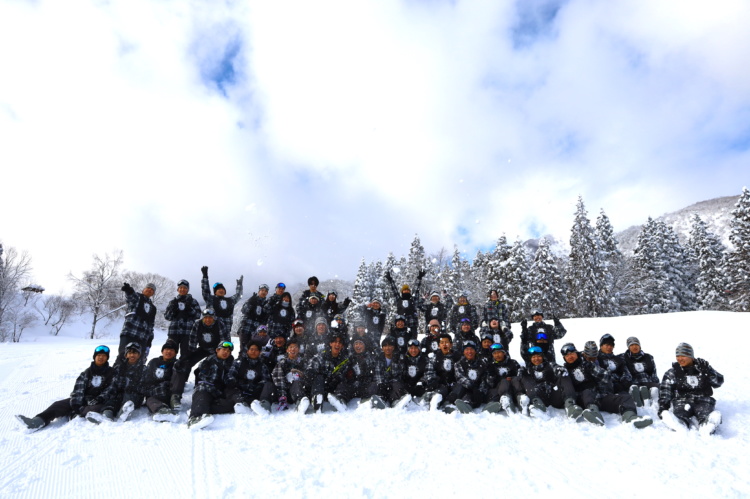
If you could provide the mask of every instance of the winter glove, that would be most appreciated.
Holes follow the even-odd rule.
[[[426,270],[425,269],[421,269],[418,273],[417,275],[418,279],[422,279],[426,274]]]
[[[520,323],[523,330],[526,330],[527,328],[528,321],[525,319],[523,319]]]
[[[203,266],[202,268],[201,266],[201,270],[203,278],[208,279],[208,268],[207,266]]]
[[[278,400],[278,411],[283,411],[288,409],[288,407],[287,398],[284,396],[280,396]]]
[[[385,277],[388,282],[390,283],[394,282],[393,281],[390,271],[386,271],[385,273]]]
[[[701,358],[697,358],[699,359],[695,359],[694,363],[697,369],[701,371],[707,371],[709,367],[709,363],[705,360]]]
[[[244,275],[239,276],[241,277],[236,281],[237,286],[242,286],[243,281],[244,277]]]
[[[559,320],[557,316],[555,315],[557,314],[553,314],[552,316],[553,322],[559,322]]]
[[[125,282],[121,288],[121,290],[128,294],[128,295],[133,293],[135,291],[134,290],[130,284],[126,282]]]
[[[343,308],[347,308],[351,302],[351,300],[348,296],[343,302],[342,305]]]
[[[101,404],[102,402],[97,396],[87,400],[87,406],[93,406]]]

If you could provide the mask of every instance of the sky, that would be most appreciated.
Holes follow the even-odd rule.
[[[123,249],[126,268],[199,283],[201,266],[208,265],[211,281],[230,282],[244,274],[246,291],[260,283],[299,282],[309,277],[353,279],[362,257],[368,262],[406,254],[416,233],[429,254],[455,245],[470,257],[505,234],[510,241],[548,234],[567,241],[578,195],[583,197],[592,222],[603,208],[617,231],[708,198],[738,194],[750,181],[750,6],[747,2],[570,1],[275,1],[0,1],[0,242],[31,254],[36,281],[52,292],[70,289],[65,275],[88,269],[94,255]]]

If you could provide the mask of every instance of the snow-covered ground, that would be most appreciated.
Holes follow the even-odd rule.
[[[610,332],[617,340],[615,352],[623,352],[627,336],[638,336],[645,351],[655,356],[660,376],[669,368],[679,341],[691,342],[698,357],[706,358],[725,378],[725,385],[714,392],[725,421],[716,435],[709,437],[671,432],[659,421],[653,408],[645,409],[657,422],[643,431],[621,424],[617,416],[605,414],[606,428],[567,421],[559,414],[548,422],[489,414],[430,413],[412,406],[403,411],[355,410],[347,413],[303,416],[288,411],[264,418],[253,415],[223,415],[203,431],[188,431],[184,413],[180,424],[154,423],[142,408],[127,424],[107,423],[95,426],[80,418],[70,422],[57,421],[37,433],[27,434],[19,428],[13,414],[36,415],[52,402],[68,396],[79,373],[89,364],[94,346],[102,343],[117,348],[117,325],[110,326],[111,336],[95,340],[82,339],[87,326],[69,328],[60,338],[32,330],[20,344],[0,344],[0,497],[191,497],[208,498],[243,496],[346,497],[438,497],[508,495],[583,497],[645,496],[750,497],[750,404],[745,390],[750,386],[750,369],[745,359],[745,336],[750,330],[750,314],[714,312],[685,313],[617,318],[562,320],[568,331],[567,339],[582,349],[584,342]],[[511,345],[511,355],[518,357],[517,338]],[[162,331],[153,344],[159,347],[166,337]],[[184,406],[190,407],[192,393],[185,393]]]

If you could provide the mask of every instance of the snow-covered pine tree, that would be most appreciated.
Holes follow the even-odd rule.
[[[476,301],[475,305],[480,306],[486,297],[489,290],[487,277],[488,273],[488,254],[483,253],[481,250],[478,250],[476,255],[470,266],[470,271],[471,275],[469,287]]]
[[[609,279],[606,290],[604,314],[608,316],[617,316],[622,314],[622,302],[627,300],[627,294],[629,293],[630,277],[629,267],[618,247],[618,242],[614,234],[614,230],[606,213],[601,209],[595,225],[595,233],[600,245],[600,255],[602,264],[606,267],[605,274]]]
[[[425,251],[422,245],[418,234],[415,234],[414,240],[412,241],[408,256],[408,260],[405,275],[403,275],[404,281],[412,286],[416,283],[417,275],[420,270],[428,268]],[[422,293],[427,291],[423,286]]]
[[[727,310],[727,300],[724,293],[727,288],[724,270],[724,248],[717,236],[709,231],[705,223],[696,212],[691,219],[692,223],[689,240],[686,248],[698,271],[696,282],[696,298],[698,310]]]
[[[671,226],[666,225],[663,221],[657,222],[664,237],[662,249],[663,249],[665,256],[664,260],[668,277],[676,302],[676,307],[673,311],[690,311],[696,309],[695,281],[696,272],[685,250],[681,244],[677,235]]]
[[[506,303],[510,303],[511,299],[505,290],[507,277],[506,264],[511,255],[511,245],[508,244],[506,236],[503,234],[498,240],[495,248],[492,252],[488,254],[487,261],[487,273],[485,277],[488,289],[494,289],[498,290],[501,300]]]
[[[728,289],[730,296],[730,309],[737,311],[750,311],[750,192],[747,187],[743,187],[743,191],[735,206],[730,223],[731,230],[729,238],[733,248],[727,256],[726,274],[728,278]]]
[[[605,315],[607,310],[609,278],[606,267],[600,254],[600,244],[588,218],[582,198],[579,196],[575,213],[570,242],[571,250],[568,261],[567,276],[567,283],[569,303],[569,309],[574,317],[599,317]]]
[[[517,322],[524,318],[527,312],[524,308],[527,300],[527,295],[529,291],[528,272],[529,268],[527,252],[521,240],[517,239],[511,249],[511,253],[504,266],[504,296],[508,297],[503,299],[509,308],[509,313],[511,322]]]
[[[530,267],[528,276],[529,284],[529,291],[525,310],[541,309],[549,318],[553,315],[560,315],[565,308],[566,296],[562,276],[550,248],[550,244],[547,238],[542,238],[540,242],[533,261]]]
[[[371,277],[368,271],[368,267],[363,256],[355,280],[352,301],[352,306],[348,309],[352,310],[363,304],[368,302],[370,298]]]

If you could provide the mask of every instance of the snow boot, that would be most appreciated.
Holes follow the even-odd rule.
[[[456,405],[451,404],[447,404],[442,407],[442,411],[446,414],[450,414],[455,413],[457,409]]]
[[[548,420],[549,416],[547,413],[547,409],[545,405],[542,400],[538,398],[534,398],[531,402],[529,409],[529,415],[536,419],[544,420]]]
[[[296,406],[296,411],[300,414],[305,414],[310,406],[310,401],[308,397],[304,397],[297,401]]]
[[[528,396],[524,394],[522,394],[517,396],[517,399],[520,410],[523,415],[530,416],[529,412],[529,408],[530,400]]]
[[[583,419],[595,425],[604,426],[605,424],[603,417],[600,412],[598,407],[592,403],[583,411],[581,415]]]
[[[22,415],[15,415],[16,419],[22,423],[28,431],[29,433],[37,431],[42,428],[48,424],[40,417],[28,418]]]
[[[108,421],[114,421],[114,415],[113,410],[109,409],[105,409],[102,413],[103,418]]]
[[[623,423],[627,423],[631,424],[636,428],[641,429],[650,425],[654,422],[650,417],[646,416],[638,416],[636,412],[631,411],[627,411],[622,414],[622,419]]]
[[[432,397],[435,396],[435,392],[426,392],[426,393],[419,397],[415,399],[416,404],[423,408],[425,407],[429,407],[429,403]]]
[[[128,421],[131,415],[135,408],[133,401],[127,400],[122,406],[117,416],[119,422],[124,422]]]
[[[250,407],[246,403],[242,402],[239,402],[234,405],[234,410],[235,414],[253,414],[253,412]]]
[[[712,411],[708,416],[705,422],[702,423],[699,427],[699,433],[703,436],[709,436],[715,433],[722,421],[721,413],[717,411]]]
[[[671,430],[680,433],[685,433],[690,429],[687,423],[673,414],[670,410],[664,410],[660,416],[663,423]]]
[[[181,409],[181,396],[178,394],[173,394],[170,399],[170,406],[173,411],[179,412]]]
[[[316,413],[322,410],[323,400],[323,396],[322,394],[318,394],[314,396],[313,405],[313,412]]]
[[[187,424],[189,429],[194,430],[198,430],[204,428],[209,425],[214,421],[214,416],[210,414],[205,414],[203,415],[190,417]]]
[[[251,403],[250,407],[253,412],[259,416],[266,416],[270,415],[271,403],[266,400],[260,401],[262,400],[255,400]]]
[[[406,394],[393,404],[393,408],[399,410],[406,408],[407,405],[412,401],[412,397],[410,394]]]
[[[483,412],[493,413],[491,414],[501,413],[505,414],[505,412],[501,402],[495,401],[491,401],[484,406]]]
[[[380,396],[376,395],[373,395],[370,400],[370,407],[373,409],[385,409],[387,406]]]
[[[430,410],[433,411],[439,410],[441,403],[443,399],[443,395],[440,393],[436,393],[430,400]]]
[[[462,399],[457,399],[455,403],[456,408],[460,413],[465,414],[469,414],[473,412],[473,407],[467,402]]]
[[[85,417],[87,421],[88,421],[94,424],[98,425],[104,421],[104,417],[101,413],[95,412],[88,412]]]
[[[179,418],[178,414],[173,413],[171,409],[165,406],[158,410],[156,414],[153,415],[153,420],[157,422],[176,422]]]
[[[581,416],[583,412],[583,408],[575,404],[574,398],[567,398],[564,404],[567,417],[571,419],[576,420]]]
[[[650,397],[652,405],[656,406],[657,403],[658,405],[659,397],[659,388],[657,387],[652,387],[654,388],[650,388]]]
[[[511,397],[506,395],[500,396],[500,403],[504,411],[509,415],[518,413],[518,409],[513,402]]]
[[[347,408],[346,404],[333,394],[328,394],[327,398],[329,403],[339,412],[344,412],[348,409]]]
[[[640,387],[636,385],[632,385],[629,389],[629,393],[633,399],[637,408],[643,407],[644,405],[642,394]]]

